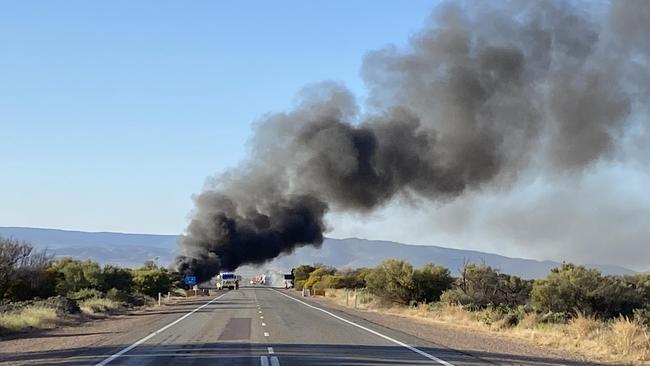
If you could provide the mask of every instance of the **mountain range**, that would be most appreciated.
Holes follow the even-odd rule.
[[[430,262],[448,267],[453,274],[457,274],[464,262],[485,263],[498,269],[505,273],[513,274],[526,278],[537,278],[544,277],[550,269],[558,266],[559,262],[506,257],[501,255],[470,250],[448,248],[429,245],[411,245],[387,241],[352,238],[340,239],[326,238],[321,247],[307,246],[297,249],[292,254],[281,256],[260,267],[284,272],[300,264],[322,263],[340,268],[373,267],[385,259],[392,258],[405,260],[417,266]],[[0,227],[0,237],[11,237],[32,243],[36,248],[49,250],[56,256],[66,256],[84,259],[91,259],[104,264],[115,264],[133,267],[141,266],[144,261],[156,258],[162,266],[173,264],[177,251],[177,241],[179,237],[175,235],[138,234],[105,232],[89,232],[20,227]],[[605,274],[633,274],[637,272],[620,266],[597,264],[587,264],[588,267],[596,268]],[[260,268],[247,267],[243,270],[252,271]]]

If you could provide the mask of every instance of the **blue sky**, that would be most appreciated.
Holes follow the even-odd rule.
[[[191,195],[200,191],[207,176],[235,165],[245,156],[246,141],[251,134],[251,124],[265,113],[289,108],[296,92],[305,84],[325,80],[341,81],[362,97],[365,91],[358,72],[365,52],[392,43],[402,45],[423,25],[436,2],[298,1],[283,2],[281,7],[266,1],[251,2],[89,1],[44,2],[3,2],[0,14],[0,161],[4,173],[0,183],[0,226],[34,226],[99,231],[178,233],[184,229],[192,206]]]

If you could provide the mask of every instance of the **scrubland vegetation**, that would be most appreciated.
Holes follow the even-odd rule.
[[[458,277],[452,277],[448,269],[431,264],[416,268],[404,261],[388,260],[374,268],[340,270],[322,265],[301,265],[294,270],[295,289],[310,288],[314,294],[323,294],[340,305],[408,317],[422,322],[442,324],[493,333],[571,352],[592,360],[641,365],[650,364],[650,273],[631,276],[605,276],[595,270],[567,263],[555,268],[543,279],[527,280],[500,272],[490,266],[478,264],[466,264]]]
[[[133,307],[153,304],[158,293],[168,293],[180,279],[178,274],[159,267],[152,261],[145,262],[142,268],[132,269],[109,265],[102,266],[90,260],[82,261],[70,258],[54,258],[45,251],[37,251],[28,243],[22,241],[0,237],[0,333],[33,329],[51,328],[60,323],[64,322],[72,316],[101,317]]]

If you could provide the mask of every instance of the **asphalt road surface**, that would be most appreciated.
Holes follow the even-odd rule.
[[[220,293],[216,295],[165,307],[164,315],[151,324],[133,329],[120,330],[120,337],[114,344],[44,352],[38,355],[25,355],[24,362],[30,357],[41,365],[250,365],[258,366],[301,365],[448,365],[523,364],[549,364],[543,362],[507,361],[507,355],[488,355],[491,357],[479,357],[426,342],[421,339],[325,307],[317,303],[298,297],[294,291],[288,292],[262,287],[252,287]],[[496,358],[506,362],[495,362]]]

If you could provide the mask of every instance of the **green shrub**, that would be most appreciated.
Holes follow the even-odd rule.
[[[472,304],[473,299],[464,293],[461,289],[456,287],[445,291],[441,294],[440,301],[447,304],[452,305],[468,305]]]
[[[130,292],[133,286],[133,276],[130,270],[126,268],[122,268],[111,265],[105,265],[102,274],[102,279],[101,286],[100,290],[108,292],[111,289],[115,289],[126,292]]]
[[[109,299],[103,298],[91,298],[81,302],[79,304],[82,311],[87,314],[94,315],[104,315],[112,313],[116,311],[121,308],[121,304],[115,301]]]
[[[306,280],[296,280],[298,281],[294,281],[294,289],[298,291],[302,290],[304,287],[304,283],[305,285]]]
[[[115,288],[112,288],[108,290],[106,294],[106,298],[117,302],[128,303],[130,303],[131,297],[129,293],[125,291],[119,290]]]
[[[317,269],[317,267],[308,265],[300,265],[292,270],[292,274],[294,275],[294,283],[298,281],[306,281],[311,273],[312,272]]]
[[[302,287],[311,289],[318,285],[317,288],[322,289],[327,287],[326,282],[320,283],[328,276],[332,275],[337,271],[333,268],[324,266],[314,270],[310,273],[308,278]]]
[[[383,262],[378,266],[371,270],[366,276],[366,281],[369,292],[384,300],[402,304],[408,304],[413,298],[413,275],[414,271],[412,266],[408,262],[390,259]]]
[[[415,270],[413,274],[413,284],[414,292],[412,299],[417,302],[429,302],[438,301],[442,293],[450,288],[454,281],[450,274],[449,270],[441,266],[437,266],[430,263],[422,267]]]
[[[51,269],[57,276],[56,290],[58,294],[65,295],[71,292],[75,292],[85,288],[99,289],[103,282],[102,271],[98,263],[90,260],[82,261],[70,258],[61,258],[53,262]]]
[[[25,301],[36,297],[45,298],[49,297],[55,294],[56,275],[48,270],[52,260],[52,255],[45,250],[36,251],[30,243],[10,238],[9,239],[0,237],[0,301],[4,299],[11,301]]]
[[[81,289],[77,291],[68,293],[67,297],[78,302],[94,298],[100,298],[104,297],[104,294],[100,291],[95,289],[85,288],[86,289]]]
[[[4,313],[0,313],[0,332],[4,332],[21,331],[35,328],[38,329],[45,329],[54,327],[57,321],[57,314],[55,309],[42,306],[36,306],[32,305],[24,308],[16,312]]]
[[[50,308],[54,309],[58,316],[62,317],[66,315],[75,314],[79,313],[80,309],[78,303],[72,299],[61,296],[57,296],[35,302],[36,305]]]
[[[633,313],[633,318],[639,323],[644,325],[648,327],[650,327],[650,307],[645,307],[647,308],[643,308],[635,309]]]
[[[539,312],[548,312],[571,313],[575,315],[580,312],[588,316],[595,316],[603,318],[614,318],[621,315],[631,316],[635,309],[643,307],[644,302],[643,293],[632,284],[620,277],[610,276],[603,276],[596,270],[572,264],[563,264],[559,267],[552,269],[546,279],[535,281],[532,291],[532,303]]]
[[[484,308],[501,304],[505,304],[513,307],[527,303],[532,285],[531,281],[527,281],[515,276],[503,274],[489,266],[482,264],[466,264],[463,268],[461,275],[457,280],[455,286],[455,294],[447,294],[446,301],[452,300],[463,305],[470,305],[477,308]]]
[[[166,293],[170,291],[173,280],[172,276],[165,268],[149,268],[145,267],[133,271],[133,287],[135,291],[152,297],[157,297],[159,292],[162,293]]]
[[[128,303],[131,305],[136,306],[137,306],[154,305],[156,300],[152,297],[139,293],[133,293],[129,295]]]

